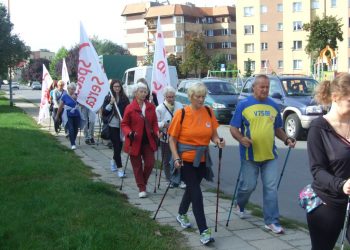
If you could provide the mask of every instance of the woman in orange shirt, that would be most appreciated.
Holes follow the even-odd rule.
[[[200,184],[203,178],[212,181],[213,177],[211,166],[212,165],[209,153],[209,146],[210,140],[222,148],[225,144],[224,140],[220,141],[217,131],[219,125],[212,110],[204,105],[204,101],[207,93],[207,88],[201,81],[188,88],[188,97],[191,104],[182,110],[177,110],[168,130],[170,136],[169,140],[169,144],[172,154],[174,167],[181,170],[181,177],[185,183],[186,187],[179,209],[179,213],[177,220],[183,228],[192,227],[187,216],[187,212],[191,203],[198,228],[200,232],[200,240],[202,244],[206,244],[214,240],[211,236],[211,230],[207,227],[206,220],[204,213],[203,199]]]

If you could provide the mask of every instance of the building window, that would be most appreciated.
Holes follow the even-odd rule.
[[[337,3],[337,1],[335,0],[331,0],[331,7],[334,8],[336,7]]]
[[[268,48],[268,43],[267,42],[263,42],[262,44],[261,42],[261,50],[267,50]]]
[[[175,46],[174,47],[175,52],[183,52],[183,46],[179,45]]]
[[[183,31],[181,30],[178,30],[174,31],[174,36],[175,38],[179,38],[183,37]]]
[[[207,19],[207,23],[210,24],[214,23],[213,22],[213,18],[212,17],[208,17]]]
[[[302,41],[293,41],[293,50],[298,50],[302,49]]]
[[[255,71],[255,61],[250,61],[250,69],[253,71]],[[247,71],[249,66],[249,62],[248,61],[244,61],[244,70]]]
[[[267,13],[267,6],[265,5],[261,5],[260,9],[261,11],[261,13]]]
[[[283,23],[277,23],[277,30],[282,31],[283,29]]]
[[[278,67],[279,69],[283,69],[283,60],[278,60]]]
[[[298,31],[302,30],[302,27],[303,25],[301,21],[294,21],[293,24],[293,29],[294,31]]]
[[[245,44],[245,53],[253,53],[254,51],[254,43],[248,43],[250,44]]]
[[[261,24],[261,32],[267,32],[268,31],[268,27],[267,24]]]
[[[214,34],[213,30],[206,30],[205,33],[207,36],[213,36]]]
[[[302,60],[293,60],[293,69],[300,70],[298,69],[302,69]]]
[[[283,4],[277,4],[277,12],[283,12]]]
[[[348,48],[350,48],[350,38],[348,38]]]
[[[283,49],[283,42],[278,42],[278,49]]]
[[[311,7],[313,9],[319,9],[320,7],[320,5],[319,0],[312,0]]]
[[[227,35],[231,35],[231,30],[229,29],[222,29],[221,31],[221,35],[226,36]]]
[[[246,17],[253,16],[254,15],[253,10],[254,10],[253,7],[244,7],[244,16]]]
[[[232,54],[225,54],[225,58],[227,61],[231,61],[235,59],[235,56]]]
[[[222,48],[231,48],[231,42],[222,42],[221,45]]]
[[[301,2],[294,2],[293,5],[293,12],[300,12],[301,10]]]
[[[245,25],[244,28],[244,34],[247,35],[254,34],[254,26],[252,25]]]
[[[207,49],[214,49],[214,43],[207,43]]]
[[[184,17],[182,16],[174,16],[174,23],[184,23]]]
[[[262,69],[266,69],[267,67],[267,60],[262,60],[261,63],[261,67]]]

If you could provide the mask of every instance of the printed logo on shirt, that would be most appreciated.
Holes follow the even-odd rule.
[[[254,111],[254,115],[257,116],[270,116],[270,111],[266,110],[257,110],[259,111]]]
[[[211,122],[207,121],[206,123],[206,127],[209,128],[211,127]]]

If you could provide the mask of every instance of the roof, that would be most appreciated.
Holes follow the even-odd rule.
[[[235,9],[234,7],[226,6],[218,6],[214,7],[199,7],[204,16],[222,16],[235,15]]]
[[[149,3],[137,3],[133,4],[127,4],[124,9],[121,15],[123,16],[135,14],[145,13],[147,10],[149,6]]]
[[[176,4],[172,5],[167,5],[150,7],[147,12],[145,18],[151,18],[159,16],[190,16],[199,17],[203,16],[203,13],[200,8],[183,5],[179,4]]]

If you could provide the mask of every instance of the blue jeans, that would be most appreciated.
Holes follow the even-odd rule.
[[[237,203],[241,209],[245,209],[244,208],[248,202],[250,196],[255,189],[257,184],[257,180],[260,172],[261,172],[261,178],[263,186],[263,211],[265,224],[268,225],[274,223],[279,223],[279,218],[278,197],[277,193],[278,177],[278,172],[277,159],[260,162],[256,162],[247,160],[241,160],[241,173],[239,185],[237,195]]]
[[[74,116],[76,117],[68,117],[68,122],[67,120],[66,128],[68,129],[71,146],[76,145],[76,143],[75,143],[78,133],[78,132],[80,125],[80,117],[78,116]]]

